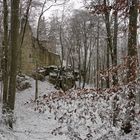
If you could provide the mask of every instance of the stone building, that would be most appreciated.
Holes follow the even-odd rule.
[[[36,68],[36,64],[39,68],[40,67],[51,65],[59,65],[60,63],[60,57],[57,53],[56,55],[54,48],[53,43],[49,43],[44,41],[39,41],[39,43],[38,43],[36,38],[33,35],[32,30],[29,24],[29,22],[26,26],[26,28],[23,43],[20,49],[19,67],[19,70],[23,73],[30,75]],[[50,49],[51,48],[53,49]]]

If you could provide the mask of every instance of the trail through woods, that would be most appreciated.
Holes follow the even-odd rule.
[[[6,128],[4,128],[0,129],[0,134],[1,132],[0,139],[1,140],[56,140],[56,138],[56,137],[51,134],[51,131],[55,128],[56,124],[56,121],[48,119],[50,117],[52,117],[46,114],[38,113],[33,110],[34,106],[28,105],[26,105],[26,103],[32,101],[34,98],[34,86],[35,84],[33,79],[29,79],[29,80],[32,84],[32,88],[30,88],[24,91],[20,92],[17,93],[16,98],[16,112],[15,114],[16,118],[16,122],[14,126],[14,131],[11,131]],[[47,82],[39,82],[39,91],[40,95],[45,93],[48,94],[52,92],[50,91],[55,91],[55,90],[52,85]],[[61,137],[60,135],[60,139],[63,140],[61,139],[65,140],[65,137]],[[59,137],[57,137],[58,140],[59,140]]]

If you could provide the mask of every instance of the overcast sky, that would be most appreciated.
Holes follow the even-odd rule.
[[[83,7],[83,0],[68,0],[70,1],[66,4],[65,8],[66,6],[65,10],[66,9],[70,8],[71,10],[74,9],[82,9]],[[49,10],[44,13],[44,15],[46,18],[50,17],[53,13],[55,11],[59,12],[57,13],[59,14],[63,12],[61,12],[63,8],[63,6],[55,6],[49,9]]]

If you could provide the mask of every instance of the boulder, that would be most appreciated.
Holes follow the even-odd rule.
[[[44,77],[47,76],[46,71],[46,69],[44,68],[40,68],[38,71],[38,73],[44,76]]]
[[[59,89],[61,88],[63,91],[66,91],[74,87],[75,83],[75,80],[73,75],[65,75],[67,74],[61,76],[55,81],[57,81],[56,84],[56,88]]]
[[[24,82],[18,83],[16,86],[16,88],[20,91],[22,91],[31,87],[31,84],[29,82],[25,81]]]
[[[53,65],[51,65],[45,68],[46,76],[53,72],[57,71],[58,70],[57,66]]]
[[[17,76],[16,81],[16,88],[20,91],[22,91],[31,87],[31,85],[28,80],[28,78],[24,75],[22,74],[21,76],[21,74]]]
[[[49,81],[53,84],[55,85],[57,81],[58,74],[54,72],[51,72],[49,75]]]
[[[66,76],[62,78],[62,85],[61,83],[62,87],[62,90],[65,91],[66,91],[74,87],[75,83],[75,81],[73,77],[66,77]]]
[[[45,76],[43,74],[34,72],[32,75],[32,77],[36,80],[44,81],[45,80]]]
[[[55,84],[55,88],[60,89],[60,88],[64,91],[68,90],[74,87],[75,86],[75,82],[78,78],[79,74],[77,71],[73,72],[74,71],[70,68],[60,67],[55,67],[49,66],[47,70],[48,70],[49,74],[49,81],[53,84]]]

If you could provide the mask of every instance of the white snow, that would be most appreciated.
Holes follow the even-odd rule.
[[[25,103],[34,99],[35,86],[35,82],[34,80],[30,78],[29,80],[32,84],[32,88],[30,88],[21,92],[18,92],[16,95],[15,112],[16,122],[14,126],[14,131],[7,130],[9,129],[7,128],[3,128],[2,124],[1,126],[0,124],[0,140],[54,140],[58,139],[56,140],[62,139],[60,140],[65,140],[65,137],[60,136],[58,137],[52,135],[51,132],[55,127],[56,125],[56,121],[48,119],[50,117],[52,117],[45,114],[40,114],[32,110],[32,106],[29,105],[29,106],[25,104]],[[49,94],[53,91],[55,91],[54,86],[46,81],[44,82],[39,81],[39,96],[43,95],[44,94]]]
[[[57,91],[52,84],[50,84],[47,80],[43,82],[39,81],[39,97],[36,103],[35,101],[34,103],[35,82],[32,78],[27,79],[31,83],[32,87],[16,94],[15,113],[16,121],[14,125],[14,130],[10,130],[4,126],[1,122],[0,129],[0,140],[140,140],[140,127],[139,129],[140,121],[137,116],[137,123],[133,129],[138,129],[134,132],[123,136],[121,136],[119,126],[118,128],[112,127],[112,123],[111,116],[112,110],[111,103],[112,105],[113,92],[109,96],[107,93],[101,94],[97,94],[93,89],[77,90],[71,90],[65,94],[61,91]],[[119,106],[123,108],[125,100],[120,99]],[[118,118],[119,120],[123,115],[123,111],[120,111]]]
[[[16,102],[16,114],[15,114],[17,118],[14,131],[15,131],[16,136],[18,136],[18,140],[54,140],[57,138],[51,134],[51,131],[55,128],[56,122],[47,118],[52,117],[45,114],[40,114],[36,112],[33,110],[31,109],[33,108],[35,104],[33,100],[34,100],[34,96],[35,82],[33,79],[29,79],[32,84],[32,88],[26,90],[22,92],[17,93]],[[40,82],[39,80],[39,96],[43,95],[44,94],[49,94],[53,91],[55,91],[54,86],[50,84],[46,81],[44,82]],[[32,101],[33,102],[33,106],[27,105],[24,103]],[[61,140],[62,140],[62,137],[60,137]],[[57,139],[59,140],[59,137]],[[64,140],[66,139],[64,138],[63,138]]]

